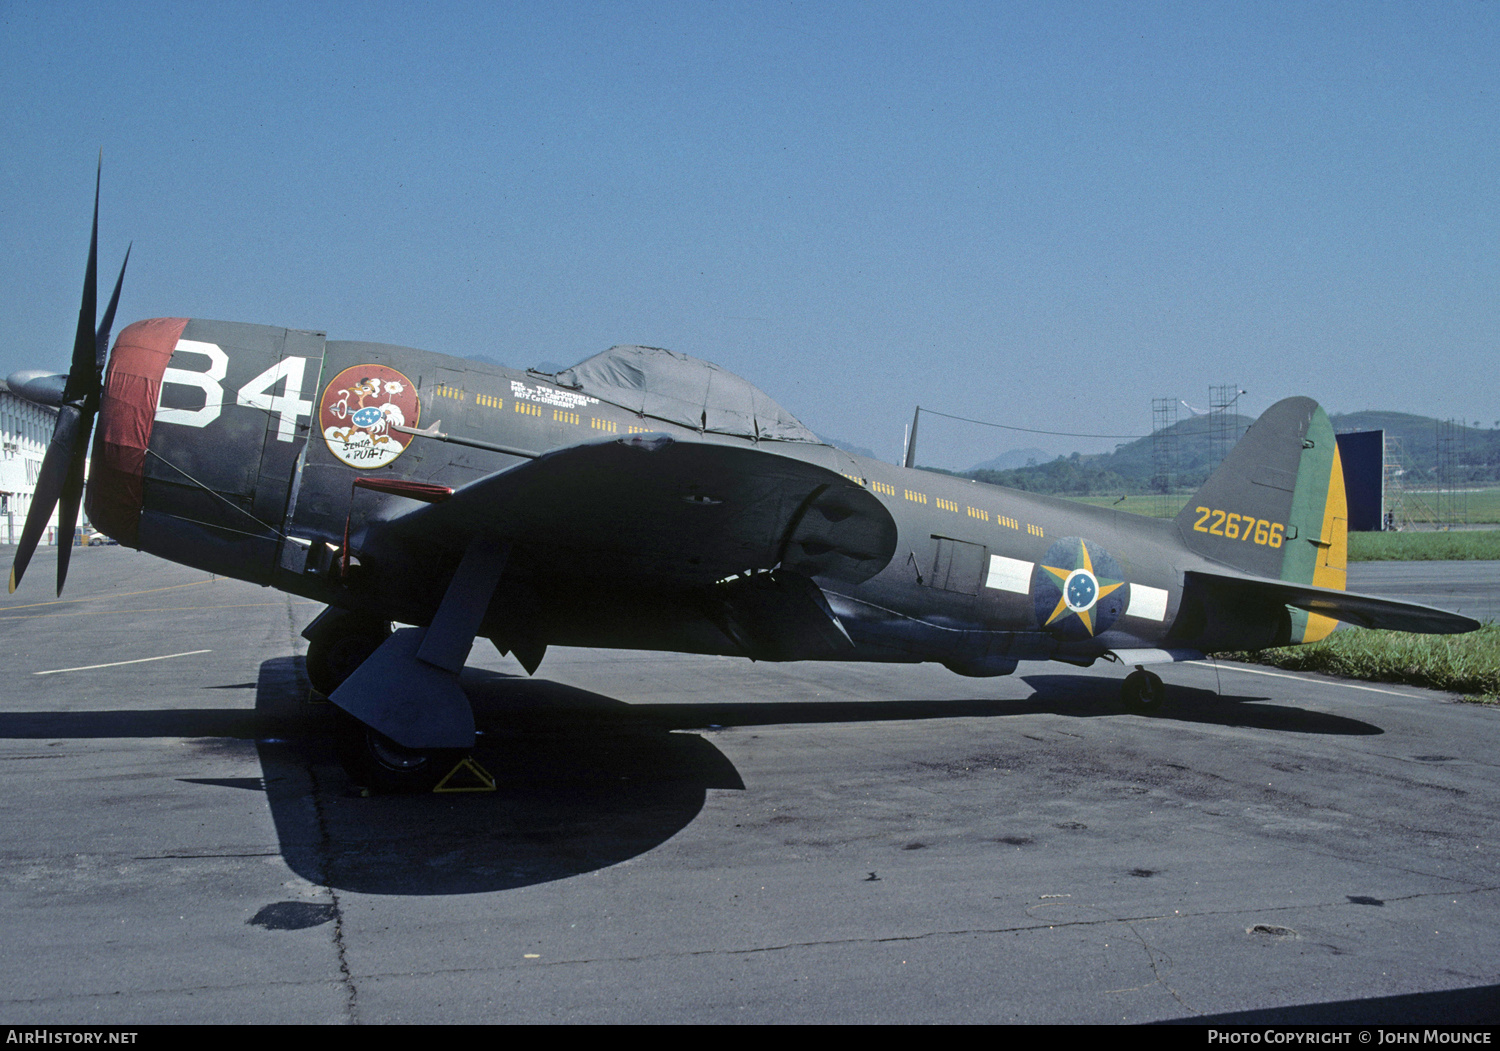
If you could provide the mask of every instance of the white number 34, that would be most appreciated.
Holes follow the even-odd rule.
[[[294,439],[298,417],[312,417],[312,402],[301,397],[307,358],[292,356],[280,360],[242,386],[236,393],[236,405],[264,411],[276,417],[276,439],[289,443]],[[202,428],[215,421],[222,412],[224,393],[222,385],[228,370],[228,357],[219,345],[191,340],[179,340],[174,352],[200,355],[208,359],[208,368],[200,372],[174,368],[165,368],[162,379],[163,390],[169,383],[192,387],[203,391],[204,405],[196,409],[158,407],[155,417],[158,421]]]

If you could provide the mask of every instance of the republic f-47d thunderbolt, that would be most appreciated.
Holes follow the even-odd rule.
[[[176,562],[302,595],[328,606],[306,629],[308,678],[352,719],[347,761],[360,783],[392,787],[431,785],[473,747],[476,725],[458,676],[479,636],[535,672],[549,645],[669,650],[773,660],[937,662],[964,676],[1007,675],[1024,659],[1088,665],[1103,657],[1137,669],[1123,680],[1124,702],[1141,709],[1161,703],[1163,684],[1145,665],[1318,640],[1339,622],[1437,634],[1473,630],[1477,621],[1428,607],[1346,592],[1346,499],[1335,436],[1324,410],[1306,397],[1277,402],[1257,422],[1175,520],[1156,520],[877,462],[830,447],[749,382],[706,362],[654,347],[618,346],[556,373],[519,371],[402,347],[327,339],[324,333],[181,317],[132,323],[106,354],[124,270],[96,330],[97,186],[94,231],[72,364],[67,375],[15,374],[10,389],[60,412],[10,578],[14,591],[58,502],[62,536],[71,535],[82,499],[94,526],[125,544]],[[69,565],[66,541],[57,554],[59,594]]]

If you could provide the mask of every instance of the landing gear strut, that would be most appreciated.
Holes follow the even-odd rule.
[[[1158,675],[1138,667],[1136,671],[1127,676],[1122,685],[1121,695],[1123,703],[1128,710],[1140,713],[1158,712],[1163,706],[1165,698],[1164,684]]]
[[[458,680],[506,564],[510,546],[482,532],[471,538],[429,624],[391,632],[385,623],[372,632],[367,617],[345,611],[326,610],[303,634],[320,647],[308,656],[309,674],[317,686],[332,685],[329,701],[360,724],[357,731],[344,734],[343,763],[357,782],[373,787],[408,791],[437,786],[474,748],[476,732],[471,705]],[[335,656],[361,659],[335,662]]]

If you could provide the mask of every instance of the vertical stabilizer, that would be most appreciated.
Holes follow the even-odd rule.
[[[1290,398],[1273,405],[1255,423],[1179,515],[1176,526],[1186,546],[1200,554],[1246,573],[1299,583],[1344,590],[1347,553],[1347,504],[1335,434],[1326,413],[1310,398]],[[1313,641],[1328,634],[1337,622],[1330,617],[1293,610],[1291,642]]]

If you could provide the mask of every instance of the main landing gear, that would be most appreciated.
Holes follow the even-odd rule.
[[[465,749],[414,749],[403,746],[354,718],[341,712],[338,740],[339,761],[354,784],[377,792],[409,794],[431,792],[469,757]]]
[[[391,623],[331,607],[311,623],[303,633],[309,642],[306,658],[306,668],[309,680],[314,689],[325,696],[330,696],[392,634]]]
[[[381,792],[417,793],[431,791],[469,755],[466,749],[446,748],[407,748],[336,707],[338,721],[337,755],[348,776],[358,785]],[[306,658],[307,675],[314,690],[329,697],[392,636],[391,623],[360,614],[331,608],[313,622],[304,633],[309,642]]]
[[[311,641],[307,663],[310,680],[358,725],[345,734],[341,757],[353,780],[368,787],[404,791],[430,789],[457,790],[450,779],[465,770],[493,789],[493,783],[467,756],[474,746],[476,733],[473,710],[458,680],[507,561],[509,546],[483,533],[472,537],[429,624],[391,632],[389,624],[373,623],[370,614],[328,609],[302,633]]]
[[[1127,676],[1123,682],[1121,691],[1122,701],[1128,710],[1139,713],[1155,713],[1163,707],[1165,699],[1164,685],[1160,677],[1138,666],[1136,671]]]

